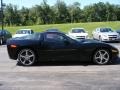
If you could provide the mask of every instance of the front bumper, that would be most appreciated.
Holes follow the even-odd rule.
[[[102,41],[120,41],[120,39],[116,38],[102,38]]]
[[[112,51],[112,60],[115,60],[119,58],[119,51],[116,49],[112,49],[111,53]]]
[[[87,36],[75,36],[76,39],[89,39],[89,37]]]

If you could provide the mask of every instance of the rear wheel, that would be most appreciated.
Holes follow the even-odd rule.
[[[3,39],[1,37],[0,41],[0,45],[4,44],[3,43]]]
[[[111,58],[109,51],[105,49],[100,49],[98,50],[94,53],[93,58],[94,63],[98,64],[99,65],[104,65],[109,63],[110,61],[110,56]]]
[[[23,49],[19,52],[18,57],[18,63],[24,66],[30,66],[34,64],[35,62],[36,56],[33,50],[29,49]]]

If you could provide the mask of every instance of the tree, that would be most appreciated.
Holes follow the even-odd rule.
[[[30,25],[28,24],[30,19],[29,14],[29,9],[24,7],[22,7],[21,11],[20,9],[21,22],[22,25]]]
[[[78,23],[82,18],[82,10],[80,8],[80,3],[76,2],[74,2],[72,6],[71,4],[68,8],[71,18],[71,23]]]
[[[20,21],[19,11],[18,10],[16,5],[14,5],[10,4],[6,6],[5,11],[5,15],[4,13],[5,17],[5,23],[10,26],[11,25],[19,25]]]
[[[63,23],[70,22],[70,15],[67,8],[66,4],[62,1],[61,0],[57,0],[57,4],[56,2],[55,7],[56,11],[55,9],[56,21],[56,23]]]
[[[94,22],[111,21],[115,21],[120,20],[120,5],[114,5],[107,2],[107,3],[100,2],[85,6],[82,10],[80,7],[80,3],[76,2],[75,2],[71,5],[67,6],[65,2],[61,0],[57,0],[56,4],[53,6],[49,6],[49,4],[47,4],[47,0],[43,0],[43,2],[39,5],[37,5],[31,8],[27,8],[23,7],[19,11],[16,5],[8,4],[4,10],[4,20],[5,24],[10,26],[11,25],[28,25],[43,24],[47,24],[64,23],[70,23],[87,22]]]

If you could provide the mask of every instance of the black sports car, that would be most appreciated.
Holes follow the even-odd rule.
[[[32,35],[27,36],[19,38],[14,38],[7,41],[7,45],[8,53],[10,58],[19,61],[17,62],[25,66],[29,66],[34,64],[35,62],[45,60],[61,60],[59,61],[66,60],[74,60],[88,61],[92,61],[97,64],[102,65],[109,63],[113,58],[117,57],[119,52],[118,51],[116,48],[108,44],[101,42],[93,40],[77,40],[72,39],[64,34],[59,32],[45,32],[41,33],[36,33]]]

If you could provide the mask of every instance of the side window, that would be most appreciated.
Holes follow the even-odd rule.
[[[46,34],[45,39],[48,41],[52,41],[50,42],[55,41],[63,41],[64,39],[65,38],[61,35],[57,34],[49,33],[50,34]]]
[[[7,30],[6,33],[6,34],[10,34]]]

